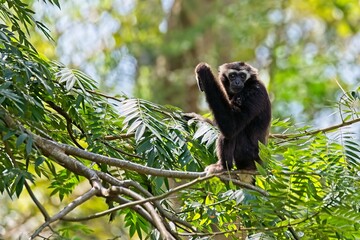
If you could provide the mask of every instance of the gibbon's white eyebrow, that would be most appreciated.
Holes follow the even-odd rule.
[[[240,70],[232,69],[228,69],[226,73],[226,76],[229,77],[229,74],[232,73],[241,73],[241,72],[246,74],[246,78],[245,81],[249,79],[250,77],[250,73],[246,70]]]

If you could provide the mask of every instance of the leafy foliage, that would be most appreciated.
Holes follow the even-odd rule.
[[[120,207],[110,214],[122,216],[129,235],[141,238],[162,238],[154,214],[159,214],[164,225],[173,225],[177,236],[200,239],[223,235],[230,239],[237,239],[245,233],[252,239],[285,239],[289,238],[316,239],[358,239],[360,223],[360,188],[359,184],[360,160],[360,144],[351,133],[340,127],[359,121],[359,89],[344,94],[339,101],[339,113],[343,120],[343,125],[318,131],[310,130],[310,126],[296,127],[290,119],[272,121],[273,136],[266,147],[262,145],[260,155],[264,162],[264,166],[259,166],[256,178],[257,186],[240,188],[236,175],[229,173],[218,178],[210,176],[193,180],[191,185],[176,182],[172,176],[166,177],[160,173],[169,170],[197,174],[208,164],[214,162],[214,144],[217,134],[216,128],[207,123],[192,121],[188,122],[183,119],[181,110],[171,106],[163,106],[141,99],[130,98],[126,96],[112,97],[99,92],[94,81],[82,72],[42,58],[29,43],[22,28],[28,29],[31,25],[43,26],[33,21],[32,13],[25,4],[17,1],[7,1],[0,8],[1,13],[9,19],[9,25],[0,25],[0,136],[0,192],[12,196],[23,197],[22,193],[25,188],[30,192],[28,183],[47,179],[47,187],[51,189],[50,196],[58,196],[59,202],[71,202],[79,208],[83,207],[76,198],[75,188],[84,186],[89,181],[92,189],[102,188],[103,192],[96,192],[110,208]],[[53,234],[57,237],[69,238],[74,235],[84,236],[94,233],[85,225],[62,223]],[[125,205],[137,201],[145,201],[123,209]],[[177,204],[171,199],[170,194],[177,194]],[[60,219],[50,218],[43,213],[47,222]],[[147,169],[152,174],[145,174],[143,169]],[[127,164],[138,167],[129,168]],[[57,5],[57,1],[50,2]]]

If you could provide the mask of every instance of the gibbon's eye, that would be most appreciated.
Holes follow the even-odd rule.
[[[236,74],[234,73],[230,73],[229,75],[229,79],[232,80],[234,80],[236,78]]]
[[[247,75],[246,73],[242,72],[240,72],[239,75],[241,79],[246,79]]]

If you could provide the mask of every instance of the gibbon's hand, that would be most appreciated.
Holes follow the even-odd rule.
[[[205,81],[210,78],[206,78],[206,77],[208,74],[212,74],[211,71],[210,66],[206,63],[200,63],[196,66],[195,70],[196,78],[199,89],[199,90],[203,92],[204,90],[204,81]]]
[[[232,109],[236,112],[240,112],[241,110],[241,108],[242,102],[240,98],[235,98],[230,101],[231,103]]]

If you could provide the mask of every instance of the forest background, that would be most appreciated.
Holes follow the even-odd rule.
[[[67,238],[82,237],[97,239],[109,238],[132,239],[170,235],[197,239],[246,236],[275,238],[312,239],[357,239],[360,225],[359,147],[360,117],[360,7],[358,1],[258,1],[174,0],[152,1],[119,0],[109,1],[22,1],[2,0],[0,10],[0,38],[1,164],[1,202],[0,237],[7,239],[47,236]],[[201,61],[207,61],[214,69],[223,63],[244,60],[256,67],[269,92],[272,103],[273,119],[269,146],[262,146],[262,155],[265,165],[258,169],[257,186],[253,188],[233,179],[204,178],[200,173],[207,164],[215,162],[214,146],[217,130],[206,124],[183,121],[181,112],[198,112],[207,116],[208,108],[194,78],[194,67]],[[108,216],[83,222],[74,218],[108,210],[113,210],[110,224]],[[134,204],[124,209],[112,209],[135,201],[148,202],[141,206]],[[61,209],[72,204],[74,200],[77,208],[64,213]],[[88,190],[89,201],[77,203],[77,197],[86,196]],[[192,180],[173,181],[173,177]],[[92,153],[112,158],[105,160]],[[80,153],[68,146],[85,151]],[[155,169],[166,169],[165,173]],[[48,140],[56,142],[54,146]]]

